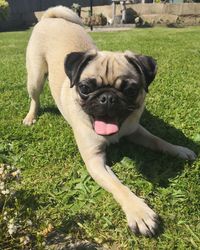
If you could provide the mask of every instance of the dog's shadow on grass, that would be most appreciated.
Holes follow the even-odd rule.
[[[165,187],[169,185],[169,179],[178,176],[184,168],[187,161],[158,152],[154,152],[147,148],[142,147],[129,142],[125,139],[122,139],[119,144],[110,145],[107,149],[107,160],[109,167],[121,161],[125,157],[130,158],[135,164],[138,172],[142,173],[143,177],[155,185]],[[182,131],[168,124],[158,117],[152,114],[147,110],[145,110],[142,116],[141,123],[145,128],[155,135],[173,144],[187,147],[194,151],[198,155],[200,151],[200,145],[185,136]],[[60,113],[56,106],[53,105],[51,106],[41,108],[40,112],[40,116],[46,113],[50,113],[56,115],[60,115]],[[126,168],[122,170],[126,172]],[[123,166],[125,168],[124,163]]]
[[[137,171],[138,171],[149,181],[153,184],[157,186],[167,187],[169,184],[169,179],[174,177],[181,173],[184,168],[186,161],[162,153],[150,151],[152,150],[128,142],[123,138],[118,145],[111,145],[107,150],[107,157],[108,165],[111,166],[118,162],[122,161],[123,158],[126,157],[130,158],[135,163]],[[165,140],[173,144],[184,146],[189,148],[195,152],[198,156],[200,149],[200,145],[199,145],[190,139],[185,136],[182,131],[168,124],[161,119],[157,117],[152,114],[147,110],[145,110],[141,120],[141,124],[148,130],[155,135],[160,137]],[[126,167],[123,163],[123,172],[126,172]]]

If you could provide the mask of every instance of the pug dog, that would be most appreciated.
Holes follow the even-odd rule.
[[[106,163],[105,149],[109,144],[118,142],[121,137],[125,137],[132,142],[154,150],[162,152],[188,160],[193,160],[197,157],[194,152],[187,148],[171,144],[147,131],[139,122],[144,109],[144,102],[149,86],[155,77],[157,69],[156,61],[150,56],[136,54],[130,51],[118,52],[99,51],[82,25],[82,21],[76,14],[66,7],[60,6],[48,9],[44,14],[41,20],[34,28],[27,47],[26,62],[28,76],[27,81],[28,92],[31,99],[30,110],[23,121],[24,125],[31,125],[35,123],[39,106],[39,98],[47,74],[51,92],[57,106],[63,116],[71,126],[81,155],[90,175],[99,185],[112,194],[114,198],[121,206],[126,216],[129,226],[134,233],[139,233],[146,236],[154,236],[159,224],[158,216],[142,199],[138,197],[127,187],[121,183]]]

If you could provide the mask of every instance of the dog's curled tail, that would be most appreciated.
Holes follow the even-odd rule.
[[[41,19],[50,18],[62,18],[70,22],[75,23],[81,25],[83,25],[81,18],[74,12],[70,9],[66,7],[62,6],[58,6],[50,8],[46,11],[45,11]]]

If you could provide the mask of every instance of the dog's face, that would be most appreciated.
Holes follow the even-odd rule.
[[[73,52],[66,57],[65,64],[65,71],[71,82],[71,87],[75,87],[78,95],[79,102],[82,108],[89,116],[96,133],[102,135],[111,135],[117,133],[125,119],[135,111],[140,108],[144,101],[145,93],[148,92],[148,87],[155,77],[156,71],[156,64],[154,59],[148,56],[136,55],[128,51],[124,53],[102,52],[98,52],[94,50],[92,50],[85,52]]]

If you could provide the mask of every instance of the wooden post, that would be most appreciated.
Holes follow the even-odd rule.
[[[92,19],[93,11],[93,0],[90,0],[90,26],[91,32],[93,29]]]

